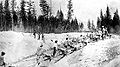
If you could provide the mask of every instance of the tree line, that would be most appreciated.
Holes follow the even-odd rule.
[[[108,32],[111,33],[120,33],[120,20],[118,12],[118,9],[116,9],[116,11],[114,13],[113,18],[110,12],[110,9],[108,5],[106,11],[106,12],[107,13],[103,14],[102,8],[100,12],[100,17],[98,17],[97,22],[97,28],[100,29],[104,26],[106,29],[107,27]]]
[[[8,1],[10,0],[5,0],[4,5],[2,1],[1,0],[0,7],[0,30],[3,31],[14,30],[12,31],[19,30],[19,29],[25,32],[33,32],[35,31],[41,33],[39,32],[46,33],[56,33],[69,32],[82,30],[84,26],[83,23],[78,23],[78,21],[75,17],[75,19],[72,18],[73,14],[73,7],[72,0],[69,0],[68,3],[67,7],[68,9],[67,15],[67,19],[64,18],[64,13],[63,15],[62,9],[59,9],[57,12],[56,16],[53,16],[52,11],[50,5],[46,0],[40,0],[39,4],[41,12],[41,15],[37,16],[36,13],[35,5],[34,1],[28,0],[30,1],[21,0],[20,5],[20,7],[16,7],[17,3],[15,0]]]
[[[33,32],[35,31],[39,33],[56,33],[71,32],[75,32],[82,31],[84,28],[84,23],[82,22],[78,22],[77,18],[73,19],[73,13],[74,13],[72,0],[68,0],[67,9],[68,9],[67,14],[67,19],[64,18],[64,13],[63,13],[61,8],[58,10],[55,16],[53,16],[52,12],[52,8],[49,3],[45,0],[40,0],[39,4],[38,4],[40,8],[39,10],[41,11],[41,15],[37,16],[36,12],[35,5],[34,1],[30,0],[29,1],[21,0],[20,3],[20,7],[17,7],[17,2],[14,0],[8,1],[10,0],[5,0],[4,5],[2,1],[0,3],[0,31],[6,31],[11,30],[16,31],[20,30],[24,32]],[[111,15],[110,10],[108,6],[107,7],[106,12],[103,16],[103,12],[101,8],[100,15],[100,17],[98,17],[97,22],[97,27],[95,27],[94,22],[94,21],[91,22],[89,18],[87,26],[89,30],[89,31],[93,31],[100,30],[102,27],[103,26],[107,29],[109,33],[118,33],[119,31],[120,25],[120,21],[118,13],[118,9],[117,8],[112,19]]]

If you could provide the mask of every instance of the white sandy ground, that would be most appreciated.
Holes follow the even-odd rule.
[[[11,63],[16,61],[24,57],[31,55],[35,53],[40,44],[38,40],[34,39],[31,35],[31,34],[18,33],[10,31],[8,32],[1,32],[0,35],[0,49],[1,51],[5,51],[6,55],[5,54],[5,59],[6,63]]]
[[[91,43],[86,46],[82,49],[73,53],[74,54],[69,55],[65,57],[55,64],[51,63],[47,63],[43,65],[47,65],[49,67],[120,67],[120,55],[116,55],[113,59],[110,60],[111,56],[109,58],[109,53],[111,53],[115,52],[120,53],[120,37],[116,35],[114,35],[114,38],[103,40],[103,41],[101,40],[95,43]],[[10,31],[6,32],[0,32],[0,51],[4,51],[6,52],[5,59],[6,63],[11,63],[17,61],[22,58],[30,55],[34,54],[39,46],[41,45],[40,40],[34,39],[33,35],[31,33],[27,33],[17,32]],[[68,34],[71,37],[76,37],[80,36],[80,34],[84,35],[87,33],[64,33],[62,34],[45,34],[45,41],[47,45],[43,44],[46,46],[43,48],[48,49],[51,45],[52,47],[51,39],[56,39],[60,42],[64,41]],[[29,59],[31,60],[29,61],[23,61],[16,64],[14,65],[17,67],[37,67],[35,58],[37,57],[33,57]],[[109,48],[110,50],[114,49],[114,51],[108,51]],[[109,52],[106,52],[107,51]]]

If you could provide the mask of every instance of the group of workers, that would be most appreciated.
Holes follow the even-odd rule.
[[[78,50],[81,49],[87,45],[89,44],[87,43],[94,42],[95,42],[99,40],[99,39],[104,40],[108,35],[109,37],[108,31],[107,33],[107,28],[102,27],[102,29],[101,30],[96,32],[92,32],[86,35],[80,35],[79,37],[75,38],[66,37],[65,41],[62,43],[58,43],[58,40],[53,41],[52,39],[51,42],[53,42],[52,50],[53,52],[49,55],[44,54],[44,52],[42,52],[39,54],[38,54],[39,59],[38,57],[39,60],[41,58],[39,56],[43,55],[44,57],[42,58],[46,58],[46,57],[48,58],[44,60],[50,60],[51,62],[52,58],[56,58],[54,57],[61,55],[65,56],[69,54],[73,53],[73,52]],[[43,46],[39,48],[41,50]],[[39,51],[37,52],[39,53]],[[60,54],[57,54],[58,53]]]

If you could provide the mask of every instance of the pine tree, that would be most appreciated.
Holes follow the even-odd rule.
[[[101,29],[103,25],[104,27],[105,22],[104,19],[105,19],[103,15],[102,9],[101,8],[100,15],[100,21],[101,25],[100,23],[100,27]]]
[[[68,2],[67,9],[68,7],[67,18],[69,22],[72,18],[73,12],[73,8],[72,10],[73,7],[72,0],[69,0]]]
[[[28,16],[28,23],[29,31],[32,32],[33,31],[34,23],[35,11],[34,5],[34,1],[29,0],[29,2],[27,2],[28,6],[28,14],[27,12]]]
[[[37,26],[42,28],[40,31],[43,32],[43,28],[45,26],[44,23],[44,16],[43,15],[39,15],[38,19]]]
[[[112,26],[115,27],[117,25],[119,25],[119,19],[120,21],[118,13],[118,8],[114,14]]]
[[[20,25],[18,23],[18,17],[16,12],[14,12],[13,15],[13,22],[14,26]]]
[[[43,34],[43,29],[46,29],[47,31],[47,29],[50,24],[49,25],[50,21],[49,23],[48,18],[50,17],[50,13],[51,13],[49,5],[48,5],[46,0],[40,0],[40,4],[38,5],[42,8],[40,9],[43,16],[42,16],[44,20],[43,20],[41,24],[42,32]]]
[[[120,21],[118,13],[118,8],[114,14],[112,25],[112,27],[116,30],[114,31],[118,32],[120,27],[120,22],[119,24]]]
[[[51,11],[50,12],[50,8],[49,5],[48,5],[46,0],[40,0],[40,5],[39,6],[41,7],[41,11],[43,15],[43,16],[48,18]]]
[[[112,22],[110,11],[109,7],[107,5],[107,8],[104,20],[103,22],[105,23],[103,23],[106,28],[107,28],[107,29],[109,33],[111,28]]]
[[[60,13],[58,9],[56,16],[56,18],[59,18]]]
[[[101,21],[99,17],[97,19],[97,29],[100,29],[101,27]]]
[[[38,26],[38,19],[36,15],[34,18],[34,28],[37,24]]]
[[[75,30],[78,30],[78,25],[79,27],[78,22],[76,17],[74,21],[74,26]]]
[[[16,17],[17,21],[17,24],[18,28],[22,28],[23,27],[24,29],[23,24],[21,21],[22,21],[21,16],[21,7],[17,6],[16,7],[16,11],[17,19]]]
[[[20,10],[21,8],[20,13],[20,17],[23,25],[25,29],[26,29],[28,25],[27,20],[27,18],[25,8],[25,2],[26,1],[22,0],[20,6]]]
[[[74,23],[75,24],[73,19],[72,19],[70,24],[71,26],[71,31],[74,31],[74,25],[75,27]]]
[[[30,10],[29,9],[28,16],[28,25],[30,32],[32,28],[33,23],[32,25],[33,21],[33,18]]]
[[[84,28],[84,24],[82,23],[80,23],[80,29],[82,30]]]
[[[4,16],[3,7],[3,3],[1,1],[0,6],[0,28],[2,31],[3,28],[4,23],[3,25],[3,23],[4,19],[3,21]]]
[[[104,16],[103,15],[102,8],[100,14],[100,19],[103,20]]]
[[[74,22],[74,20],[72,20],[71,23],[67,20],[65,22],[65,32],[67,32],[71,31],[71,27],[72,29],[71,25],[72,21]]]
[[[93,21],[92,20],[91,27],[92,31],[95,31],[95,26]]]
[[[61,9],[57,11],[57,13],[56,18],[58,23],[57,26],[59,26],[58,29],[63,31],[63,27],[65,26],[61,26],[64,24],[62,24],[64,20],[64,15]],[[62,27],[62,29],[59,28]]]
[[[110,10],[108,6],[107,7],[106,14],[106,18],[111,19]]]
[[[107,27],[111,24],[110,20],[111,22],[111,16],[109,7],[107,5],[107,8],[105,16],[105,27]]]
[[[11,2],[12,8],[11,6],[12,10],[12,13],[14,13],[16,4],[15,0],[12,0]]]
[[[60,8],[60,15],[59,18],[61,22],[64,18],[64,16],[62,10]]]
[[[75,17],[75,19],[71,21],[71,27],[72,31],[77,31],[79,27],[77,19]]]
[[[90,20],[88,20],[88,24],[87,25],[89,30],[91,30],[91,24]]]
[[[36,14],[35,3],[33,5],[32,15],[33,19],[33,25],[32,25],[35,30],[35,27],[37,23],[37,18]]]
[[[9,8],[9,0],[5,0],[4,11],[5,9],[5,30],[10,30],[12,27],[12,20]]]
[[[59,22],[57,18],[53,16],[51,16],[49,20],[50,20],[50,21],[49,25],[50,23],[49,27],[50,25],[50,30],[51,32],[55,32],[55,29],[58,27],[59,23],[57,22]]]
[[[18,18],[18,17],[15,10],[16,6],[16,4],[15,0],[12,0],[11,2],[12,8],[11,6],[12,10],[12,25],[13,29],[15,25],[16,26],[18,23],[17,24]]]
[[[63,21],[64,17],[62,10],[60,8],[60,12],[58,9],[56,18],[60,19],[59,20],[59,21]]]

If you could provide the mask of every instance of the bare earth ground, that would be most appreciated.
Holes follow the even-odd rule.
[[[42,65],[49,67],[120,67],[120,37],[116,35],[112,35],[114,36],[110,39],[101,40],[97,42],[94,43],[90,43],[82,49],[75,52],[65,57],[58,62],[54,64],[55,63],[50,62],[46,62]],[[34,37],[31,33],[27,33],[15,32],[9,31],[7,32],[0,32],[0,51],[5,51],[6,53],[5,58],[5,62],[16,66],[17,67],[39,67],[36,64],[36,59],[35,61],[36,56],[30,58],[25,61],[21,61],[14,64],[12,63],[18,61],[23,58],[27,56],[32,55],[36,52],[37,48],[41,45],[41,41],[34,38]],[[59,41],[59,43],[60,43],[65,40],[66,37],[68,37],[67,35],[69,35],[69,37],[78,37],[80,34],[84,35],[87,33],[65,33],[61,34],[45,34],[45,44],[44,49],[47,49],[53,45],[51,42],[51,39],[55,39]]]

